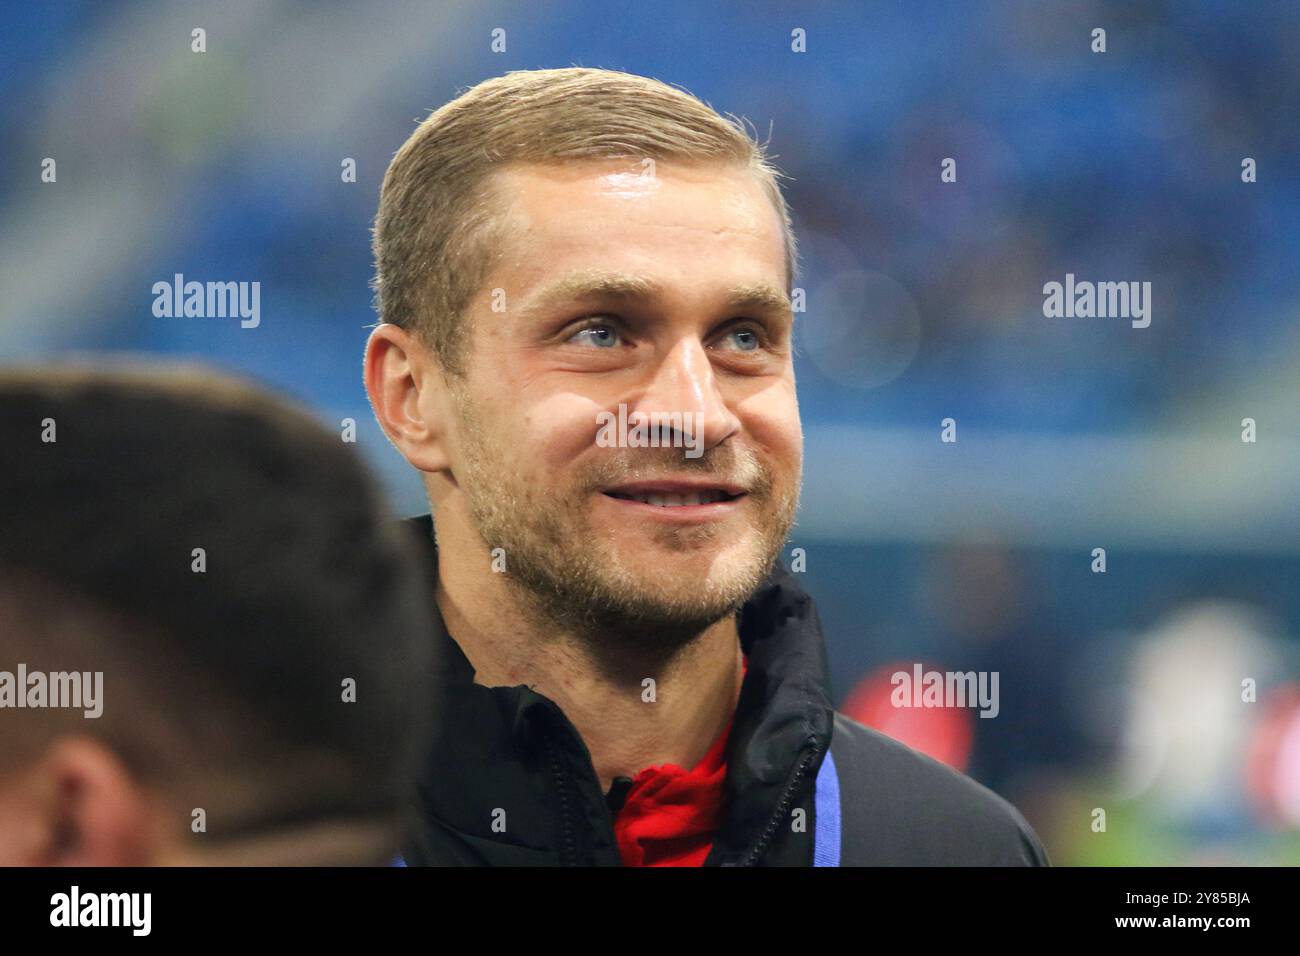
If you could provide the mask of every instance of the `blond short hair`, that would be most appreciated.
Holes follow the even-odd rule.
[[[721,115],[691,94],[650,78],[610,70],[576,67],[508,73],[482,82],[430,114],[399,149],[385,174],[373,236],[376,271],[373,283],[380,320],[415,332],[430,346],[443,368],[454,375],[464,373],[465,310],[487,280],[501,244],[496,231],[499,208],[491,192],[491,174],[509,164],[628,157],[748,168],[758,177],[781,217],[785,233],[788,287],[792,286],[798,271],[798,254],[789,211],[779,181],[785,176],[771,164],[765,145],[753,138],[742,120]]]

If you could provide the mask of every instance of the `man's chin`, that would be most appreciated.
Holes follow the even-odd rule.
[[[750,598],[770,572],[772,563],[749,555],[742,561],[729,560],[696,561],[666,558],[659,561],[637,561],[618,581],[607,581],[601,616],[606,627],[616,625],[625,630],[648,630],[697,633],[736,612]]]
[[[759,552],[758,542],[748,535],[741,539],[731,534],[731,540],[716,539],[681,545],[674,542],[666,543],[653,539],[622,539],[612,542],[606,559],[628,588],[650,595],[661,595],[668,599],[675,595],[730,590],[757,574],[765,556]]]

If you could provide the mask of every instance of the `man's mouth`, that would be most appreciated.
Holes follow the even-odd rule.
[[[634,483],[603,490],[605,495],[614,499],[638,502],[661,508],[677,508],[707,505],[737,500],[746,494],[744,489],[736,485],[675,481],[656,481]]]

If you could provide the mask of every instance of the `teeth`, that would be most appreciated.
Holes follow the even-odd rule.
[[[680,494],[656,493],[627,495],[622,497],[659,507],[672,507],[693,506],[711,503],[724,500],[727,496],[722,491],[704,491]]]

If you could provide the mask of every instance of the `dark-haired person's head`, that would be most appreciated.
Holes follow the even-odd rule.
[[[241,382],[198,369],[93,371],[49,368],[0,373],[0,789],[0,865],[341,864],[382,864],[394,854],[405,785],[424,729],[428,609],[423,565],[407,548],[370,475],[346,443],[305,414]]]

